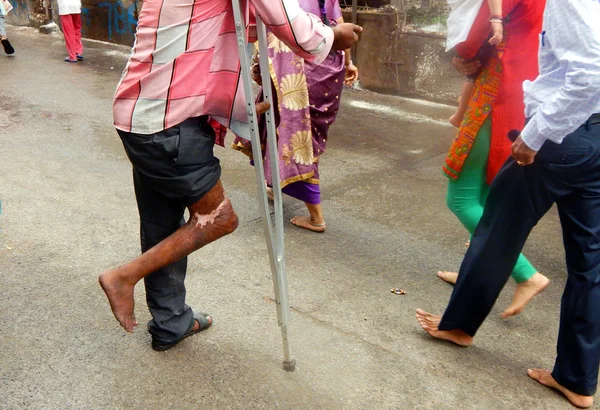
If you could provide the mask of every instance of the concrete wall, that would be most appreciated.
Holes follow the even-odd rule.
[[[26,0],[9,0],[13,7],[13,9],[7,17],[8,24],[23,26],[30,25],[30,17],[36,5],[34,1]]]
[[[139,10],[143,1],[135,0],[83,0],[82,7],[82,33],[85,37],[128,45],[133,45]]]
[[[365,28],[356,50],[355,62],[361,71],[361,85],[367,89],[384,93],[425,99],[444,102],[455,103],[463,79],[450,67],[449,58],[444,52],[444,36],[421,33],[405,33],[399,28],[401,24],[401,15],[396,11],[388,9],[383,11],[359,11],[357,22]],[[84,37],[124,44],[129,46],[133,45],[139,9],[142,4],[142,0],[83,0],[82,17]],[[32,25],[32,16],[40,5],[40,0],[10,0],[15,10],[9,15],[9,23],[20,25]],[[59,25],[58,7],[55,0],[51,0],[54,20]],[[348,11],[344,11],[345,21],[350,21],[352,14]]]
[[[360,41],[356,49],[356,64],[361,72],[360,84],[363,88],[384,93],[451,103],[455,103],[463,80],[450,65],[450,57],[445,52],[445,39],[443,35],[404,32],[400,29],[401,16],[397,11],[389,10],[385,12],[358,12],[358,24],[364,28]],[[344,12],[345,21],[350,21],[351,16],[349,12]]]

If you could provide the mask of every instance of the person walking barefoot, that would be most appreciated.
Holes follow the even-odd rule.
[[[282,91],[274,94],[274,99],[282,99],[274,103],[278,138],[279,164],[282,192],[304,202],[309,214],[294,216],[289,222],[295,226],[312,232],[323,233],[327,228],[322,207],[319,165],[326,150],[330,127],[335,122],[341,102],[344,83],[350,87],[358,78],[358,68],[352,63],[350,50],[338,50],[330,54],[322,64],[317,65],[305,60],[299,59],[279,40],[270,35],[268,53],[272,68],[271,78],[273,89]],[[320,17],[324,24],[334,27],[344,23],[339,0],[300,0],[299,5],[306,12]],[[251,155],[250,143],[238,137],[234,142],[232,148]],[[272,184],[270,157],[264,155],[265,174],[267,187]],[[256,56],[253,66],[253,77],[257,83],[261,84],[261,79]],[[261,140],[266,141],[266,127],[261,127]],[[273,199],[272,189],[268,188],[269,199]]]
[[[482,63],[478,56],[490,33],[490,9],[487,2],[483,2],[465,40],[454,46],[461,58],[454,58],[453,63],[459,72],[472,76],[477,73],[474,84],[475,91],[468,103],[467,118],[461,125],[447,155],[443,168],[444,173],[448,178],[447,205],[472,236],[482,216],[491,184],[502,165],[510,155],[510,141],[507,137],[508,132],[521,126],[525,122],[522,83],[535,78],[538,73],[537,50],[542,21],[544,1],[502,0],[502,15],[509,17],[505,23],[507,29],[502,43],[491,49]],[[549,280],[536,269],[524,256],[520,255],[513,269],[513,278],[518,285],[511,304],[501,315],[506,318],[519,314],[533,298],[548,286]],[[451,284],[456,283],[457,273],[440,271],[437,276]]]
[[[528,122],[511,147],[512,158],[506,162],[492,184],[486,206],[461,267],[452,296],[442,317],[417,309],[416,318],[422,329],[434,338],[451,342],[461,346],[469,346],[481,325],[489,314],[510,274],[531,231],[555,203],[560,216],[568,276],[561,301],[560,322],[554,370],[528,369],[528,376],[542,385],[558,391],[572,404],[581,408],[592,407],[597,389],[600,360],[600,249],[598,242],[600,233],[600,70],[600,1],[576,0],[546,0],[540,51],[540,75],[533,81],[526,81],[523,85]]]

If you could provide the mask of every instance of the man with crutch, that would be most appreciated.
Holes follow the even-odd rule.
[[[240,64],[231,0],[149,0],[144,2],[139,18],[134,49],[117,90],[114,102],[114,122],[133,167],[134,186],[140,215],[142,255],[119,267],[102,272],[99,280],[117,320],[126,331],[131,332],[137,324],[134,313],[134,285],[144,277],[148,306],[153,318],[148,324],[153,349],[164,352],[185,338],[210,327],[213,319],[207,314],[193,311],[185,302],[185,280],[188,254],[236,230],[238,219],[220,181],[220,164],[213,154],[213,144],[222,142],[227,127],[247,123],[248,119],[240,84]],[[344,24],[329,29],[318,18],[301,11],[297,0],[250,0],[245,2],[246,27],[252,39],[253,28],[250,24],[258,15],[272,32],[301,57],[318,63],[323,61],[332,49],[347,49],[358,40],[359,26]],[[186,207],[191,215],[187,223],[183,218]],[[269,108],[265,105],[256,107],[260,114]]]

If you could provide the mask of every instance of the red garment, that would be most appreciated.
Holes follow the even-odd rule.
[[[66,15],[60,15],[61,23],[65,40],[66,47],[70,60],[74,61],[77,59],[77,55],[83,55],[83,47],[81,39],[81,28],[82,22],[80,14],[68,14]]]
[[[507,137],[508,131],[515,129],[520,130],[524,127],[525,119],[522,83],[526,80],[534,80],[538,75],[538,60],[539,38],[542,28],[543,13],[545,8],[545,0],[503,0],[505,50],[501,58],[502,72],[497,96],[492,106],[492,134],[487,173],[487,181],[489,185],[511,153],[511,142]],[[479,49],[490,33],[490,27],[488,21],[490,14],[488,3],[485,0],[466,41],[456,46],[457,54],[466,60],[473,59]]]

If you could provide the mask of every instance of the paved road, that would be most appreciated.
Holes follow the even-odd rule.
[[[419,328],[413,316],[416,306],[442,312],[452,289],[435,278],[437,269],[457,269],[468,235],[445,206],[445,180],[439,169],[454,131],[444,123],[451,108],[365,92],[346,92],[340,117],[331,131],[328,150],[321,167],[328,232],[319,236],[286,225],[288,269],[293,316],[290,335],[299,370],[291,374],[283,371],[280,334],[276,323],[268,261],[255,196],[254,173],[243,156],[230,149],[215,148],[224,168],[223,181],[242,222],[236,233],[196,253],[189,261],[188,304],[213,313],[216,323],[211,330],[164,353],[153,352],[143,325],[130,335],[120,330],[97,283],[97,274],[138,254],[138,223],[129,164],[111,124],[111,98],[128,54],[126,48],[86,41],[86,62],[72,66],[61,61],[65,53],[60,38],[40,35],[28,29],[8,28],[18,54],[12,59],[0,57],[0,196],[3,205],[0,257],[0,409],[166,409],[229,408],[418,409],[568,409],[566,401],[526,378],[527,367],[553,365],[560,299],[565,277],[560,230],[554,211],[536,228],[525,251],[535,265],[554,281],[522,316],[505,322],[498,317],[515,287],[510,282],[472,348],[462,349],[431,340]],[[142,286],[136,289],[137,316],[142,324],[149,320]],[[304,211],[302,204],[288,198],[285,209],[287,218]],[[392,286],[407,290],[405,297],[390,294]]]

